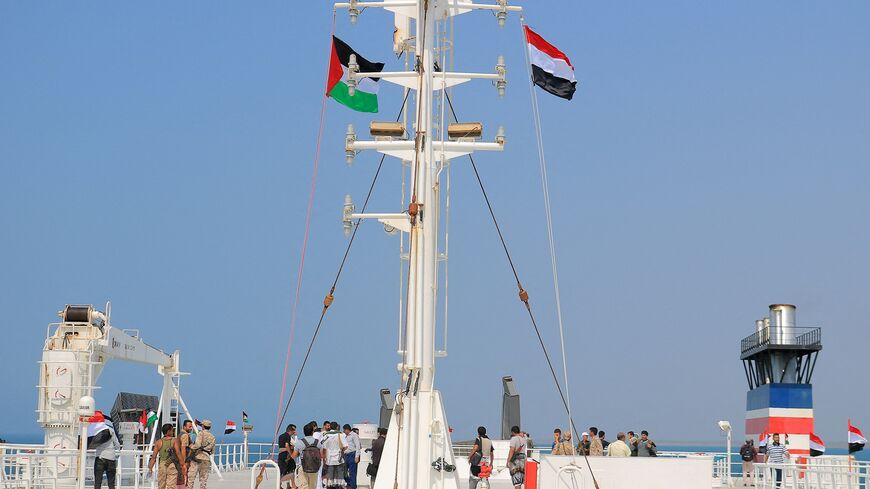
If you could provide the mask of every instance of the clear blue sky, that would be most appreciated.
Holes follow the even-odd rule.
[[[608,429],[649,429],[657,439],[717,440],[716,420],[730,418],[741,433],[746,383],[738,355],[739,342],[772,302],[796,303],[800,325],[822,325],[824,346],[815,374],[817,432],[831,445],[844,442],[846,418],[870,430],[870,392],[866,387],[870,275],[870,163],[870,5],[866,2],[536,2],[527,2],[527,22],[570,55],[581,84],[572,103],[540,94],[559,254],[572,394],[578,423]],[[224,421],[247,409],[260,437],[269,436],[275,413],[311,172],[331,21],[328,2],[196,2],[1,3],[0,8],[0,308],[4,313],[0,437],[40,431],[35,422],[37,367],[46,325],[65,303],[113,303],[115,326],[140,328],[145,339],[166,350],[181,349],[185,398],[197,417]],[[524,426],[538,436],[566,423],[468,164],[457,159],[452,178],[450,356],[440,361],[436,382],[445,394],[449,419],[461,438],[480,423],[495,428],[500,418],[500,376],[513,375],[524,398]],[[456,67],[466,71],[491,71],[499,53],[507,57],[509,86],[502,100],[486,81],[457,88],[455,99],[461,118],[484,121],[488,138],[504,124],[509,148],[503,155],[481,154],[477,160],[551,350],[558,351],[543,212],[520,35],[515,18],[501,31],[489,13],[458,18]],[[376,420],[378,387],[396,388],[397,241],[373,224],[362,229],[289,419],[300,424],[310,419]],[[361,202],[377,161],[375,154],[362,154],[350,169],[343,162],[343,135],[347,122],[363,129],[371,118],[329,103],[311,238],[290,375],[295,372],[345,245],[340,219],[344,193]],[[339,14],[336,33],[369,58],[400,68],[391,51],[391,17],[370,8],[354,28]],[[160,379],[151,368],[117,363],[106,368],[96,400],[108,408],[117,391],[158,392]],[[398,211],[399,164],[388,160],[371,209]],[[401,101],[400,89],[386,85],[381,92],[382,120],[393,117]]]

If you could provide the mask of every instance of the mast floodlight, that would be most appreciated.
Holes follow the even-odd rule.
[[[498,128],[497,134],[495,138],[495,142],[500,145],[504,147],[506,140],[505,135],[505,131],[503,125]]]
[[[357,5],[358,0],[350,0],[348,10],[351,25],[356,25],[360,12],[360,11]]]
[[[500,28],[504,27],[506,23],[507,13],[507,0],[498,0],[497,3],[500,8],[496,13],[496,17]]]
[[[346,194],[344,201],[343,212],[343,225],[344,233],[346,237],[350,236],[353,229],[353,223],[351,215],[354,213],[355,207],[350,194]]]
[[[354,159],[356,154],[353,146],[356,141],[356,136],[354,128],[352,124],[349,124],[347,129],[345,143],[345,147],[346,161],[348,166],[352,165]]]
[[[355,54],[350,54],[349,58],[348,69],[348,77],[346,82],[348,89],[348,93],[351,97],[355,95],[355,90],[357,86],[357,81],[355,76],[359,71],[359,66],[357,62],[357,58]]]
[[[498,77],[496,81],[496,86],[499,96],[504,96],[506,87],[506,67],[504,57],[503,55],[499,55],[497,59],[496,70]]]

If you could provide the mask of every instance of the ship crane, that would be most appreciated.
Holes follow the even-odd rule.
[[[168,354],[144,342],[139,336],[138,330],[115,328],[111,323],[111,305],[107,303],[106,312],[102,312],[89,305],[67,305],[58,313],[61,322],[49,324],[41,360],[38,392],[37,420],[44,430],[46,446],[50,448],[76,448],[80,423],[77,412],[79,399],[85,396],[92,397],[100,374],[108,361],[118,360],[155,366],[164,380],[157,414],[169,413],[164,419],[172,423],[179,407],[187,411],[179,395],[178,382],[182,373],[179,369],[179,351]]]

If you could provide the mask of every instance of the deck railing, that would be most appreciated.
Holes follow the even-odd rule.
[[[809,347],[821,345],[821,327],[767,327],[752,334],[741,340],[741,355],[750,351],[763,346],[792,346]]]
[[[849,461],[842,456],[830,459],[811,459],[805,463],[796,463],[792,462],[784,465],[768,464],[755,464],[754,469],[755,487],[761,489],[772,489],[776,488],[787,489],[870,489],[870,462],[854,461]],[[777,481],[777,471],[780,471],[780,481]]]
[[[0,444],[0,489],[76,489],[78,449],[50,449],[40,445],[18,445]],[[804,459],[799,463],[793,461],[783,466],[755,463],[756,488],[776,488],[775,469],[783,470],[783,489],[870,489],[870,462],[850,460],[844,455]],[[215,468],[223,473],[247,469],[260,460],[268,459],[276,453],[275,446],[269,443],[248,443],[247,452],[242,442],[216,445],[214,456]],[[148,462],[151,454],[143,449],[118,451],[117,474],[117,487],[139,489],[151,489],[155,487],[157,463],[155,473],[149,473]],[[720,452],[685,452],[661,451],[657,456],[669,458],[711,457],[713,461],[712,486],[725,486],[729,479],[739,486],[741,465],[738,454],[731,453],[732,474],[727,474],[727,454]],[[86,487],[93,487],[93,451],[88,454],[85,473]],[[454,452],[456,457],[466,457],[471,447],[467,445],[455,445]],[[535,459],[547,453],[548,449],[532,451]]]

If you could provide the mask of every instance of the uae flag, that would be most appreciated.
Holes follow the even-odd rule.
[[[867,440],[859,428],[852,425],[849,420],[848,429],[848,448],[849,454],[863,450]]]
[[[377,96],[379,78],[358,78],[354,95],[349,94],[346,79],[346,71],[352,54],[356,56],[356,62],[359,67],[359,71],[365,73],[382,72],[385,63],[375,63],[368,60],[355,51],[348,44],[333,35],[331,56],[329,67],[327,86],[327,95],[342,104],[356,111],[378,113],[378,101]]]
[[[811,432],[809,445],[810,451],[810,456],[814,457],[823,455],[825,451],[825,446],[823,440],[815,434]]]
[[[528,26],[524,26],[526,40],[528,45],[529,57],[531,63],[532,75],[534,83],[546,91],[559,97],[571,100],[576,89],[576,80],[573,67],[565,54],[533,31]]]
[[[227,421],[226,423],[225,432],[224,434],[226,435],[236,431],[236,423],[232,421]]]

